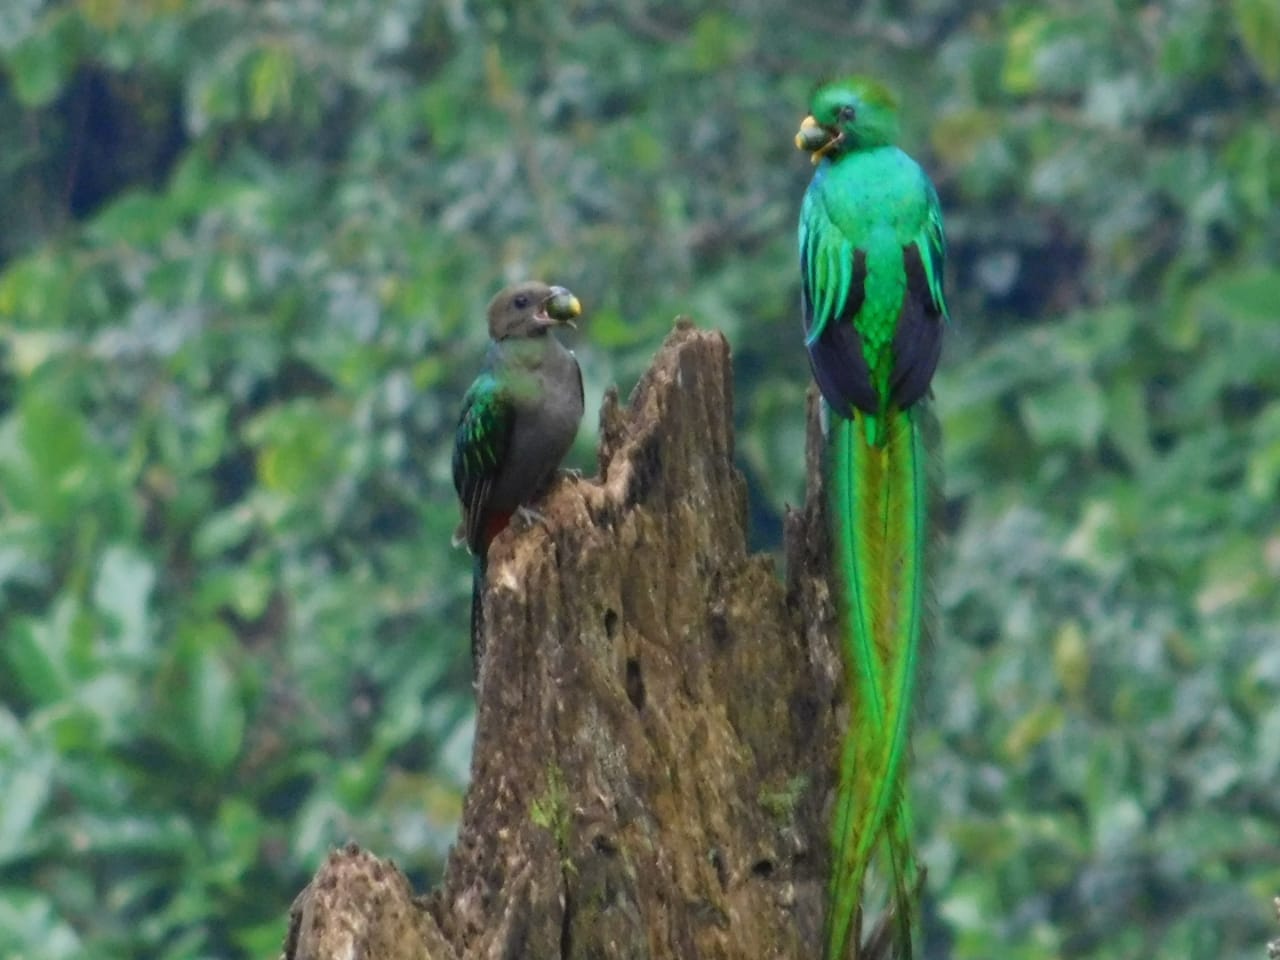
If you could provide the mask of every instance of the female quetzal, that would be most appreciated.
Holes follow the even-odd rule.
[[[852,78],[819,86],[796,138],[796,146],[810,153],[817,167],[803,200],[798,230],[805,343],[814,376],[828,409],[827,454],[833,551],[841,612],[850,719],[841,747],[838,793],[832,827],[833,856],[825,934],[827,960],[842,960],[859,947],[862,888],[869,862],[884,839],[892,881],[896,954],[911,957],[915,880],[904,765],[914,682],[925,616],[924,565],[928,498],[922,420],[948,314],[943,292],[945,245],[940,207],[934,187],[919,165],[893,143],[899,129],[892,95],[870,79]]]
[[[484,368],[466,392],[455,433],[452,463],[453,478],[463,515],[454,537],[455,543],[466,543],[473,556],[473,581],[471,638],[473,665],[478,670],[481,653],[482,603],[488,547],[515,513],[544,491],[574,441],[584,410],[583,382],[577,360],[550,332],[557,325],[571,325],[582,309],[576,297],[567,289],[535,281],[513,285],[493,296],[487,311],[489,342]]]

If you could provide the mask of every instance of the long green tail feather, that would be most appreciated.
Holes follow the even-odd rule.
[[[833,824],[833,859],[826,936],[827,960],[843,960],[857,945],[862,888],[867,868],[882,838],[887,841],[894,900],[899,956],[910,958],[914,870],[905,787],[905,763],[914,682],[924,617],[924,556],[928,490],[924,446],[915,409],[906,411],[892,410],[874,419],[855,411],[853,420],[832,416],[829,444],[831,510],[835,562],[844,630],[846,680],[849,685],[850,719],[841,752],[837,809]]]

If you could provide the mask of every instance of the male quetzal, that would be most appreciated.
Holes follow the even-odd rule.
[[[582,309],[576,297],[567,289],[534,281],[512,285],[492,297],[487,312],[490,341],[483,370],[467,390],[455,434],[452,462],[453,478],[463,515],[453,541],[466,544],[474,557],[471,638],[473,664],[478,671],[482,628],[482,602],[488,546],[515,514],[544,490],[573,443],[584,409],[583,383],[576,358],[550,332],[555,325],[571,325]]]
[[[925,557],[928,496],[922,422],[947,316],[943,287],[945,244],[941,211],[935,189],[919,165],[893,143],[898,131],[896,104],[888,92],[870,79],[852,78],[819,86],[795,140],[798,148],[810,152],[817,167],[803,199],[798,230],[805,343],[814,376],[828,409],[827,448],[833,552],[842,622],[843,656],[851,718],[841,744],[838,790],[832,827],[833,857],[825,932],[827,960],[842,960],[859,949],[862,888],[869,861],[885,839],[893,890],[896,953],[910,958],[915,881],[904,764],[914,683],[925,616]]]

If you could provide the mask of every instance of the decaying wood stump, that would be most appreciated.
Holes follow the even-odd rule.
[[[810,958],[817,955],[827,857],[824,812],[833,785],[838,663],[831,636],[834,614],[823,573],[825,554],[814,417],[810,415],[808,506],[787,518],[785,583],[768,556],[747,553],[745,484],[733,465],[731,365],[725,338],[678,322],[624,409],[611,394],[602,409],[598,479],[562,479],[538,508],[546,522],[502,533],[491,549],[472,779],[457,840],[440,890],[417,900],[395,867],[353,847],[333,854],[295,904],[285,954],[291,960],[447,958]]]

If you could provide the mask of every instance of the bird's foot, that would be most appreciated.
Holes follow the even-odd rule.
[[[530,528],[537,524],[547,527],[547,521],[544,515],[528,506],[521,505],[516,509],[515,514],[523,521],[527,528]]]
[[[583,476],[583,472],[577,468],[560,468],[558,474],[560,477],[568,479],[576,483],[582,480]]]

